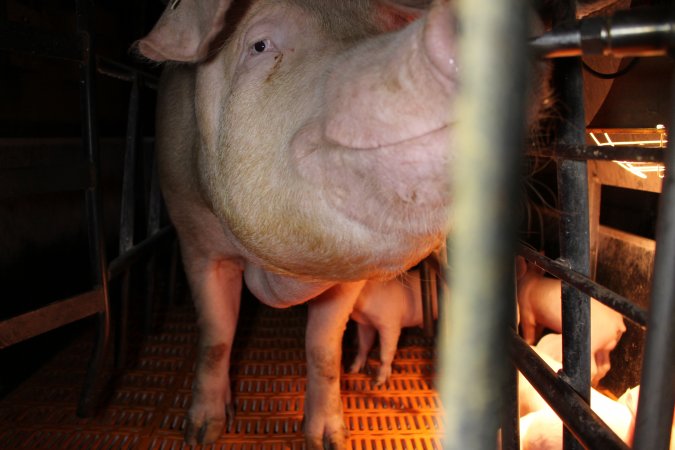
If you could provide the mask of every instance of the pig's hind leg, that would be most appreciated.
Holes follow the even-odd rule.
[[[185,432],[185,440],[190,445],[211,443],[219,437],[226,423],[231,424],[234,415],[229,374],[231,350],[239,312],[242,283],[242,270],[236,263],[226,260],[193,261],[186,261],[186,272],[191,285],[192,294],[196,309],[200,335],[196,371],[192,389],[192,401],[188,413],[188,421]]]
[[[365,282],[352,282],[337,285],[329,289],[309,303],[306,337],[307,370],[307,388],[304,409],[304,429],[307,450],[321,449],[325,448],[342,449],[346,447],[347,430],[344,424],[340,387],[341,349],[345,328],[355,302]]]
[[[375,385],[378,386],[387,382],[391,375],[393,361],[397,347],[401,331],[400,325],[389,324],[379,329],[380,345],[380,359],[381,363],[375,381]]]
[[[349,370],[350,373],[357,373],[365,367],[368,355],[374,343],[376,335],[376,329],[370,325],[359,323],[357,324],[358,344],[358,352]]]

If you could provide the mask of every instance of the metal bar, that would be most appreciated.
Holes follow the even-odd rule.
[[[16,316],[0,322],[0,349],[4,348],[41,334],[103,311],[105,305],[103,289],[99,288],[64,300],[55,302],[30,312]]]
[[[81,154],[82,142],[80,138],[0,138],[0,168],[7,169],[41,166],[55,166],[76,163],[82,160]]]
[[[94,83],[95,73],[93,34],[91,30],[91,0],[76,0],[76,18],[77,30],[83,37],[83,57],[80,66],[81,85],[80,89],[83,145],[86,151],[88,161],[95,167],[95,186],[85,192],[92,278],[93,284],[103,290],[104,300],[104,308],[98,315],[97,340],[90,361],[77,410],[79,416],[91,416],[95,410],[100,386],[103,381],[102,372],[110,340],[110,312],[108,292],[108,282],[101,205],[101,195],[99,187],[100,173],[100,164],[94,95],[95,91]]]
[[[173,305],[177,304],[176,297],[179,272],[180,257],[178,241],[177,239],[174,239],[171,245],[170,258],[169,264],[170,264],[169,272],[168,293],[168,301],[169,305]]]
[[[156,90],[158,82],[158,77],[150,73],[121,63],[102,56],[96,56],[97,66],[97,71],[101,74],[124,81],[131,82],[137,81],[142,85],[150,88]]]
[[[665,157],[665,153],[664,149],[658,148],[632,147],[584,146],[586,145],[561,145],[560,144],[544,148],[532,148],[528,149],[528,155],[546,157],[558,160],[564,159],[581,161],[586,160],[613,160],[635,162],[650,162],[659,163],[664,161]]]
[[[641,450],[668,448],[671,437],[671,429],[675,404],[675,249],[675,178],[672,173],[675,166],[675,144],[672,140],[668,146],[668,156],[666,176],[664,180],[657,221],[655,264],[650,304],[649,318],[642,372],[634,441],[634,449]],[[671,120],[675,118],[675,106],[671,106]],[[675,93],[675,80],[671,90]]]
[[[9,22],[0,23],[0,50],[6,50],[14,52],[26,53],[35,56],[69,60],[75,62],[81,62],[83,57],[83,50],[82,37],[75,35],[62,35],[51,33]]]
[[[457,101],[457,140],[450,152],[457,157],[450,168],[454,201],[450,217],[453,223],[450,247],[452,274],[452,301],[440,308],[442,312],[439,322],[441,399],[446,411],[446,435],[443,445],[444,449],[494,449],[501,417],[508,367],[506,334],[514,314],[512,303],[503,299],[511,283],[516,226],[513,213],[517,204],[520,155],[524,144],[525,102],[529,63],[526,49],[528,14],[526,1],[463,0],[457,4],[458,20],[462,25],[457,58],[463,62],[459,83],[461,87]],[[481,167],[481,177],[475,177],[475,167]]]
[[[174,230],[172,226],[168,225],[158,231],[153,235],[132,247],[128,251],[111,261],[108,267],[108,278],[112,280],[116,278],[133,264],[140,259],[147,256],[160,242],[173,234]]]
[[[519,400],[518,396],[519,390],[518,370],[515,364],[509,364],[509,369],[507,374],[502,417],[501,440],[501,450],[518,450],[521,448],[520,439],[520,425]],[[512,317],[510,326],[515,334],[518,327],[517,302],[517,274],[514,266],[510,290],[512,292],[511,301],[513,305],[512,309],[514,313]]]
[[[531,47],[538,56],[549,58],[568,57],[586,55],[600,55],[617,57],[638,56],[659,56],[666,55],[672,50],[675,43],[675,18],[664,8],[631,8],[633,9],[616,11],[611,17],[589,17],[574,23],[572,18],[568,18],[565,23],[555,27],[549,32],[530,41]]]
[[[137,129],[139,102],[139,85],[138,81],[135,77],[131,89],[128,110],[128,116],[122,187],[119,246],[119,253],[122,254],[127,251],[133,246],[134,234],[135,191],[136,165]]]
[[[147,154],[149,160],[150,178],[148,198],[147,234],[152,235],[156,233],[160,226],[161,214],[161,195],[159,187],[159,180],[156,161],[152,154]],[[157,259],[155,255],[151,255],[146,272],[147,285],[145,323],[146,332],[151,332],[153,324],[153,317],[155,302],[156,304],[158,278],[157,275]]]
[[[135,208],[135,188],[137,156],[136,152],[138,132],[139,94],[139,84],[138,77],[133,76],[128,109],[127,128],[122,187],[122,195],[120,221],[119,254],[123,255],[133,247],[135,222],[134,218]],[[116,367],[123,367],[126,363],[127,333],[127,327],[129,311],[129,298],[131,271],[126,269],[123,276],[120,295],[121,301],[119,319],[117,328]]]
[[[563,263],[549,259],[530,248],[523,245],[518,246],[518,253],[544,270],[554,276],[564,281],[570,285],[596,299],[607,306],[617,311],[640,327],[645,328],[647,323],[647,312],[628,299],[595,282],[586,276],[570,269]]]
[[[560,212],[559,239],[561,260],[572,269],[587,276],[590,268],[590,253],[588,215],[588,187],[586,161],[559,160],[557,169],[558,201]],[[563,280],[562,290],[563,369],[566,379],[583,400],[590,402],[590,297],[574,288]],[[558,94],[559,102],[564,108],[558,130],[559,140],[565,145],[583,145],[585,141],[585,126],[583,92],[583,83],[580,60],[567,58],[554,61],[554,84]],[[574,20],[576,6],[574,0],[567,0],[556,3],[554,14],[554,27],[558,24]],[[581,445],[567,428],[563,430],[563,449],[568,450],[582,449]]]
[[[432,274],[429,268],[428,263],[425,259],[420,265],[420,284],[422,304],[423,328],[423,332],[426,337],[434,337],[434,329],[433,325],[434,321],[433,312],[433,299],[431,278]]]
[[[0,198],[15,197],[19,195],[53,192],[73,191],[89,189],[94,185],[94,172],[93,167],[89,162],[81,162],[60,166],[36,167],[27,167],[8,169],[0,169]]]
[[[517,367],[534,388],[559,416],[565,425],[566,429],[588,449],[628,449],[626,445],[591,409],[587,401],[581,397],[567,382],[562,379],[560,374],[556,375],[553,371],[528,344],[512,330],[510,334],[511,347],[511,355]]]

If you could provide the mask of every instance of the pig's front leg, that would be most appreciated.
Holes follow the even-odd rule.
[[[306,335],[307,371],[307,387],[304,410],[305,418],[304,428],[307,450],[324,448],[324,442],[329,449],[345,449],[347,433],[344,423],[340,390],[340,375],[342,339],[346,325],[354,304],[365,282],[341,283],[331,288],[309,303],[308,321]]]
[[[227,421],[231,422],[234,414],[229,377],[230,357],[239,311],[242,282],[242,270],[237,263],[226,260],[213,260],[200,264],[187,265],[187,272],[197,313],[197,319],[200,332],[199,349],[195,377],[192,388],[192,401],[188,414],[188,421],[185,433],[185,440],[189,445],[211,443],[218,438]]]

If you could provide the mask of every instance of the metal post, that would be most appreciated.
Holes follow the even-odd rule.
[[[90,0],[80,0],[76,1],[77,30],[84,43],[83,58],[80,65],[81,81],[81,106],[83,143],[89,162],[94,169],[94,183],[92,188],[86,190],[85,195],[93,285],[103,287],[104,303],[103,311],[97,313],[98,325],[96,345],[91,358],[77,412],[80,416],[91,416],[95,409],[98,389],[101,383],[104,364],[109,345],[110,331],[110,314],[106,260],[101,206],[100,177],[100,164],[94,95],[95,90],[94,85],[95,70],[94,49],[90,24],[91,15]]]
[[[515,218],[519,166],[524,143],[526,78],[529,65],[526,50],[528,14],[526,1],[465,0],[458,3],[458,16],[461,27],[458,58],[460,65],[460,87],[456,117],[461,118],[453,131],[457,133],[457,142],[449,151],[457,156],[450,168],[454,201],[449,214],[453,225],[450,245],[452,273],[447,274],[451,285],[452,300],[443,307],[440,322],[440,392],[446,415],[447,430],[443,449],[495,449],[503,402],[502,395],[509,366],[506,334],[511,322],[513,303],[504,293],[510,292],[515,236]]]
[[[120,222],[119,254],[122,255],[130,250],[134,246],[135,203],[136,191],[135,187],[136,173],[136,153],[138,130],[139,96],[139,85],[138,76],[134,75],[132,82],[128,111],[128,117],[122,188],[122,198]],[[129,266],[123,274],[121,290],[121,299],[119,323],[117,329],[117,336],[116,367],[122,367],[126,364],[127,330],[129,303],[129,295],[131,279],[131,269]]]
[[[665,449],[669,446],[675,401],[675,216],[675,178],[672,173],[675,168],[675,140],[669,139],[666,166],[666,176],[663,181],[657,225],[655,263],[644,356],[634,442],[635,450]],[[671,106],[671,126],[675,125],[675,107]],[[671,89],[675,93],[675,80]]]
[[[510,364],[507,371],[506,382],[506,388],[504,391],[504,402],[502,416],[501,441],[501,450],[520,450],[520,423],[518,391],[519,386],[518,370],[516,364]],[[511,326],[513,333],[517,334],[518,325],[517,320],[517,274],[514,266],[510,290],[512,294],[511,300],[513,304],[511,322]]]
[[[159,232],[161,216],[161,196],[156,158],[150,157],[150,177],[148,199],[147,233],[148,239]],[[145,326],[146,332],[152,331],[155,301],[158,296],[157,257],[157,250],[151,255],[146,269],[147,279],[146,309]]]
[[[561,160],[558,164],[558,187],[559,207],[561,216],[559,233],[560,247],[560,259],[572,269],[584,275],[588,275],[590,266],[588,216],[588,189],[586,161]],[[590,401],[590,297],[563,281],[562,289],[563,369],[563,377],[586,402]],[[558,100],[563,117],[558,130],[558,140],[567,145],[583,145],[585,141],[585,126],[583,92],[583,83],[580,60],[576,58],[567,58],[554,61],[554,81],[558,94]],[[557,23],[575,20],[575,1],[569,0],[565,2],[558,2],[559,6],[555,14]],[[563,436],[563,446],[565,450],[582,449],[581,445],[566,427]]]

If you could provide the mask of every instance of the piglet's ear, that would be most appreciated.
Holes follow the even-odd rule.
[[[157,62],[169,61],[192,62],[197,62],[205,59],[208,55],[209,46],[218,34],[222,31],[226,12],[232,0],[170,0],[165,10],[154,27],[148,35],[136,42],[135,46],[142,55]]]

